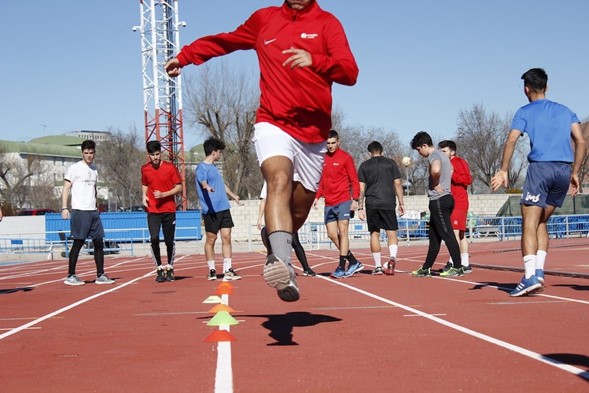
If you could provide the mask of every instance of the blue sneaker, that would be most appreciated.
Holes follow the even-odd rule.
[[[537,278],[537,277],[533,275],[528,280],[524,277],[520,283],[516,287],[513,291],[510,292],[510,296],[516,297],[531,293],[541,288],[542,288],[542,284]]]
[[[539,282],[543,284],[544,284],[544,270],[540,269],[536,269],[535,271],[535,275]]]
[[[336,270],[332,273],[331,272],[331,277],[337,279],[346,277],[346,271],[342,268],[338,266]]]
[[[348,269],[345,273],[345,277],[349,277],[358,272],[362,270],[364,267],[358,260],[356,263],[349,265]]]

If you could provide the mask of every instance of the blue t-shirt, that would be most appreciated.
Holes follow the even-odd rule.
[[[580,122],[577,115],[564,105],[545,99],[538,99],[520,108],[516,113],[512,121],[511,130],[517,130],[528,135],[530,139],[531,150],[528,156],[528,162],[543,161],[560,162],[573,163],[574,157],[571,142],[571,124]]]
[[[230,209],[230,204],[227,196],[223,179],[219,171],[215,165],[202,162],[198,164],[196,172],[196,186],[201,207],[202,214],[207,214],[214,213]],[[214,192],[209,192],[203,189],[200,183],[204,181],[213,188]]]

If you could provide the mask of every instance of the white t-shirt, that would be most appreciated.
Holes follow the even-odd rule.
[[[79,210],[93,211],[97,209],[96,196],[97,170],[94,163],[88,165],[82,160],[71,166],[70,166],[65,175],[65,180],[71,181],[71,187],[72,209]]]

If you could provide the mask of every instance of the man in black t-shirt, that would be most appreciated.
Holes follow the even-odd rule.
[[[374,275],[388,274],[393,276],[397,257],[398,245],[397,231],[398,225],[396,211],[396,197],[399,201],[399,212],[402,216],[404,212],[403,192],[400,172],[396,162],[383,156],[383,146],[377,141],[372,141],[367,148],[371,158],[361,164],[358,171],[360,186],[360,197],[358,210],[359,218],[367,221],[368,228],[370,235],[370,246],[375,265]],[[385,229],[390,257],[383,270],[381,259],[380,230]]]

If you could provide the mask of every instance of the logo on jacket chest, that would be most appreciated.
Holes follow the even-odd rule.
[[[318,37],[318,33],[306,33],[302,32],[300,37],[303,39],[314,39]]]

